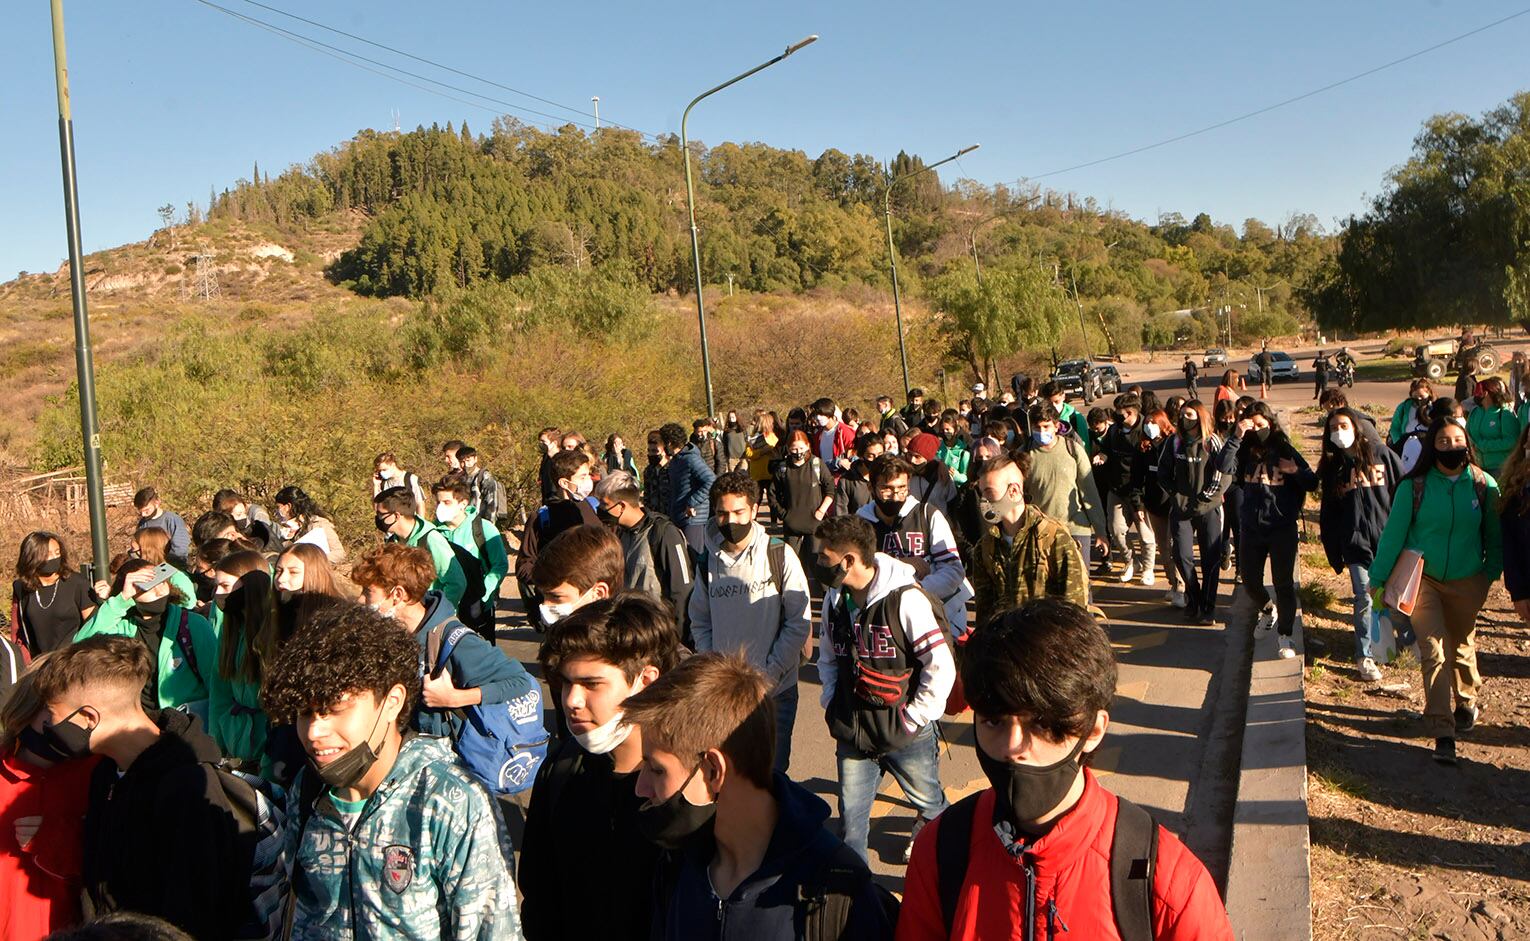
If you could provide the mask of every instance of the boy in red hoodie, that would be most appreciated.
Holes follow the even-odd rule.
[[[898,940],[1063,937],[1093,941],[1232,941],[1234,936],[1223,903],[1206,868],[1173,834],[1155,824],[1139,809],[1102,788],[1086,765],[1106,734],[1117,675],[1112,649],[1104,631],[1085,610],[1055,598],[1034,600],[997,617],[970,636],[960,672],[974,716],[978,760],[993,787],[956,804],[922,830],[915,843],[896,935]],[[1113,851],[1123,864],[1113,878]]]

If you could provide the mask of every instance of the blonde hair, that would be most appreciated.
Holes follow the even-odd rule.
[[[166,554],[170,541],[170,537],[168,531],[160,527],[145,527],[137,531],[134,536],[134,541],[137,545],[139,558],[157,565],[166,563]]]

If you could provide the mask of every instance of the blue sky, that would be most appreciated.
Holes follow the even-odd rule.
[[[1523,9],[1523,2],[1412,0],[1265,3],[937,2],[553,3],[475,0],[270,0],[270,5],[583,109],[599,94],[603,117],[650,132],[673,132],[688,98],[816,31],[820,43],[696,108],[691,135],[705,142],[749,139],[817,154],[830,146],[885,158],[904,148],[933,160],[975,141],[983,146],[942,179],[964,176],[990,183],[1037,175],[1158,140],[1260,107],[1412,52]],[[335,145],[363,127],[388,127],[396,109],[405,127],[448,121],[486,131],[494,115],[341,64],[188,0],[65,0],[85,243],[87,251],[145,238],[157,225],[156,206],[198,201],[249,172],[254,161],[271,173]],[[1042,181],[1145,219],[1170,210],[1239,224],[1251,215],[1274,223],[1293,211],[1313,212],[1326,225],[1362,208],[1389,168],[1404,160],[1422,119],[1444,110],[1477,114],[1530,85],[1523,67],[1530,31],[1530,15],[1343,88],[1192,140]],[[0,151],[0,280],[20,270],[53,270],[65,256],[48,4],[34,0],[0,10],[0,110],[9,132]],[[392,57],[233,0],[220,4],[382,59]],[[474,86],[495,97],[557,111],[487,86]]]

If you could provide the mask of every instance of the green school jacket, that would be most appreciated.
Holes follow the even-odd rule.
[[[464,523],[448,531],[443,528],[451,543],[465,549],[480,561],[483,568],[485,593],[482,601],[491,602],[497,598],[499,585],[509,572],[509,558],[503,537],[490,520],[478,521],[476,507],[468,506]],[[484,544],[481,556],[473,531],[475,527],[480,528],[484,537]]]
[[[184,708],[206,718],[209,696],[206,679],[217,672],[219,643],[211,624],[202,616],[171,603],[167,609],[157,656],[158,682],[157,697],[160,708]],[[127,616],[134,602],[124,595],[115,595],[103,602],[76,634],[73,641],[78,642],[94,636],[114,636],[137,637],[138,626]],[[191,646],[188,657],[177,636],[182,612],[186,614]]]
[[[418,518],[408,538],[402,541],[406,546],[426,549],[431,555],[436,573],[436,578],[431,587],[442,592],[454,607],[459,606],[466,587],[466,576],[451,547],[447,537],[443,531],[423,518]],[[400,541],[390,534],[389,541]]]
[[[1434,466],[1421,478],[1406,478],[1398,487],[1368,575],[1373,586],[1385,585],[1403,549],[1412,549],[1424,555],[1424,574],[1438,581],[1448,581],[1483,574],[1495,581],[1502,573],[1502,540],[1497,506],[1499,495],[1497,483],[1487,474],[1485,500],[1479,501],[1470,470],[1464,469],[1453,482]],[[1414,486],[1424,486],[1423,497],[1416,519],[1412,512]]]

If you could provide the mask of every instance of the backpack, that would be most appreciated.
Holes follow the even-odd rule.
[[[464,573],[467,584],[458,608],[458,614],[464,622],[476,626],[485,623],[486,616],[492,618],[492,612],[484,602],[486,589],[485,566],[482,560],[486,539],[482,527],[482,520],[475,516],[469,528],[478,554],[457,544],[443,531],[441,535],[446,539]]]
[[[900,906],[899,898],[865,874],[865,863],[841,845],[838,852],[828,857],[814,873],[811,890],[806,884],[798,886],[798,901],[803,907],[804,941],[838,941],[843,935],[858,895],[864,885],[869,884],[889,926],[897,925]]]
[[[240,846],[253,844],[249,873],[250,909],[231,937],[237,941],[264,941],[281,937],[288,900],[290,867],[284,837],[285,814],[284,807],[285,795],[281,788],[256,776],[205,763],[214,774],[232,811],[237,827]]]
[[[206,686],[204,679],[197,660],[189,628],[189,614],[186,608],[181,608],[176,634],[176,643],[180,648],[186,663],[199,682]]]
[[[903,651],[910,664],[908,672],[900,677],[867,670],[860,666],[860,661],[856,658],[856,686],[860,687],[867,682],[884,692],[883,705],[895,706],[908,698],[917,658],[907,646],[907,640],[894,630],[894,641]],[[888,619],[901,625],[901,602],[906,593],[912,591],[924,595],[931,608],[939,631],[954,660],[957,648],[941,601],[917,583],[900,587],[891,593],[887,600]],[[949,692],[945,710],[945,714],[958,714],[967,708],[964,695],[961,690],[959,682]]]
[[[542,721],[542,702],[540,686],[533,682],[526,693],[507,703],[479,704],[452,710],[461,720],[460,730],[453,736],[452,745],[462,764],[495,795],[516,794],[529,788],[547,754],[549,738]],[[439,676],[456,644],[474,630],[454,618],[431,630],[426,647],[435,649],[429,656],[430,676]]]
[[[783,599],[782,615],[784,623],[785,616],[784,601],[784,576],[786,544],[781,538],[771,536],[767,546],[767,558],[771,581],[778,593]],[[710,572],[706,555],[704,552],[692,560],[697,582],[704,586],[710,579]]]
[[[1125,798],[1116,797],[1118,806],[1110,855],[1111,903],[1115,923],[1122,941],[1152,941],[1152,886],[1158,851],[1158,827],[1148,812]],[[980,791],[952,805],[942,813],[936,835],[936,855],[939,898],[947,934],[951,932],[969,861],[969,849]]]
[[[488,482],[492,484],[492,500],[495,510],[493,522],[499,527],[509,522],[508,493],[503,483],[496,477],[486,474]]]

